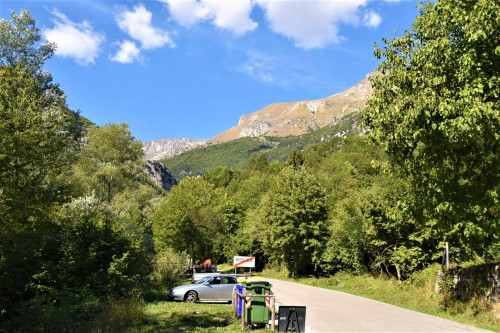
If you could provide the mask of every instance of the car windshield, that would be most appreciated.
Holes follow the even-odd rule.
[[[196,284],[202,284],[211,278],[211,276],[206,276],[204,277],[199,280],[194,283]]]

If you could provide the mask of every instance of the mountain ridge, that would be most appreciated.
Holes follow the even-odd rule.
[[[342,92],[317,100],[310,100],[287,103],[274,103],[267,106],[262,109],[250,114],[244,114],[240,117],[238,125],[218,135],[207,141],[214,144],[222,143],[243,137],[258,137],[263,135],[270,136],[284,137],[291,135],[295,136],[307,133],[335,123],[344,116],[363,109],[366,107],[366,103],[372,91],[372,89],[369,79],[377,74],[372,72],[366,75],[366,77],[352,87]]]
[[[206,143],[206,140],[195,139],[187,138],[182,138],[180,139],[159,139],[143,143],[143,150],[145,154],[145,158],[148,160],[158,160],[162,159],[183,153],[183,152]]]
[[[264,136],[285,137],[302,135],[328,126],[337,124],[343,117],[366,108],[366,103],[372,91],[372,87],[370,83],[370,78],[378,74],[372,72],[367,74],[363,80],[346,90],[322,99],[291,102],[274,103],[252,113],[241,115],[237,125],[207,140],[202,140],[186,138],[176,139],[160,139],[142,143],[147,160],[161,160],[181,154],[194,148],[223,143],[240,138],[249,137],[253,138]]]

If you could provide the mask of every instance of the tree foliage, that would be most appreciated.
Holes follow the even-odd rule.
[[[326,234],[326,223],[327,213],[325,202],[324,190],[314,177],[306,172],[304,168],[287,167],[280,173],[276,182],[263,201],[260,225],[265,228],[265,232],[263,245],[264,249],[272,258],[287,267],[292,277],[307,274],[315,271],[320,262],[321,252]]]
[[[139,184],[139,177],[142,154],[141,145],[133,139],[126,125],[110,125],[101,129],[91,128],[82,145],[84,120],[66,106],[64,93],[52,81],[52,77],[43,68],[43,64],[52,54],[55,46],[47,43],[39,45],[40,36],[30,13],[23,10],[19,16],[12,12],[12,20],[0,19],[0,331],[99,331],[97,319],[103,303],[129,296],[145,286],[152,264],[152,242],[147,220],[154,202],[155,191],[148,190]],[[135,200],[123,205],[124,198],[133,196]],[[77,200],[74,195],[84,197]]]
[[[373,79],[374,93],[363,115],[376,141],[384,145],[392,161],[412,176],[432,215],[438,219],[441,228],[458,231],[468,243],[478,245],[498,242],[500,233],[499,211],[500,171],[500,50],[497,37],[500,33],[498,17],[500,6],[497,1],[442,0],[435,2],[426,1],[420,7],[421,15],[417,18],[410,31],[405,32],[403,36],[384,40],[385,46],[376,48],[375,54],[380,59],[384,59],[378,68],[381,74]]]
[[[9,65],[14,66],[21,65],[30,69],[31,74],[41,70],[46,60],[52,57],[55,48],[55,44],[47,42],[40,45],[35,45],[40,41],[41,37],[39,33],[39,29],[35,26],[35,22],[28,10],[22,9],[19,15],[11,11],[11,22],[5,18],[0,19],[0,66],[4,67]]]
[[[25,286],[36,272],[41,269],[42,256],[41,250],[55,228],[48,217],[52,209],[57,203],[67,200],[68,186],[61,178],[68,172],[68,166],[73,161],[81,133],[81,125],[78,115],[67,109],[64,101],[58,98],[54,99],[51,90],[45,89],[45,85],[21,64],[0,66],[0,202],[1,207],[0,224],[0,304],[4,304],[6,311],[12,311],[11,305],[27,294]],[[0,322],[4,314],[0,312]]]
[[[98,198],[110,202],[114,196],[137,182],[141,172],[141,168],[144,154],[142,150],[142,144],[133,137],[128,128],[128,124],[124,123],[120,124],[107,124],[101,127],[91,127],[85,137],[85,142],[79,155],[79,159],[74,166],[75,176],[75,187],[80,188],[79,195],[88,196],[94,191]]]
[[[186,252],[195,262],[209,258],[216,262],[222,254],[223,243],[226,239],[226,224],[220,211],[221,195],[212,185],[201,178],[188,177],[182,180],[159,205],[153,216],[153,227],[156,246],[158,250],[172,249],[179,252]]]

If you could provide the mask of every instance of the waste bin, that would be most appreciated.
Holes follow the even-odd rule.
[[[244,294],[244,290],[247,283],[254,282],[258,282],[263,281],[259,278],[255,277],[241,277],[237,279],[237,283],[236,288],[238,293],[243,294]],[[236,308],[237,309],[236,314],[237,318],[240,318],[242,313],[243,306],[242,305],[242,299],[238,298],[239,300],[237,305]]]
[[[270,304],[270,298],[266,297],[251,297],[246,299],[244,304],[245,310],[245,319],[246,323],[251,324],[269,324]],[[243,295],[270,295],[272,286],[269,282],[265,281],[258,282],[249,282],[244,284],[244,288]]]
[[[242,299],[238,297],[237,296],[238,301],[237,308],[237,317],[239,318],[241,316],[242,310]],[[237,284],[236,287],[238,293],[242,294],[244,293],[244,289],[243,285]]]

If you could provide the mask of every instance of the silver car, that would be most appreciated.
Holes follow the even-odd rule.
[[[169,300],[192,302],[193,303],[197,301],[231,301],[233,290],[237,283],[237,279],[235,276],[225,275],[219,275],[215,276],[207,276],[192,284],[179,286],[169,290],[168,295]]]

